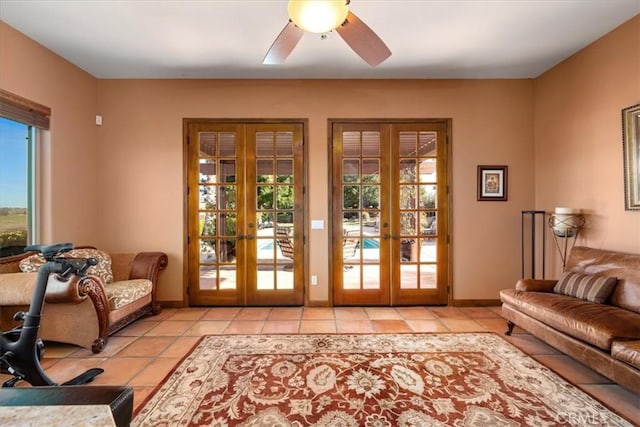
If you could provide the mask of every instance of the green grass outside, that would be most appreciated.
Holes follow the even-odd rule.
[[[11,231],[16,231],[27,230],[27,214],[12,214],[10,215],[6,215],[0,216],[0,233],[3,233]]]

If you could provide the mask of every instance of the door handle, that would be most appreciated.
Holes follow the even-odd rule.
[[[255,236],[251,234],[249,234],[245,236],[247,240],[253,240]]]
[[[393,234],[392,233],[391,237],[396,240],[400,239],[399,238],[399,235]]]
[[[237,236],[238,241],[239,240],[243,240],[245,237],[245,236],[241,234]]]
[[[389,234],[385,233],[382,237],[385,241],[386,240],[390,238],[391,236]]]

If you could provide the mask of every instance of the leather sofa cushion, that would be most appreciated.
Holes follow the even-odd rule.
[[[614,358],[629,364],[636,368],[640,369],[640,339],[635,341],[613,341],[611,353]]]
[[[500,292],[501,300],[505,303],[513,306],[520,311],[542,322],[555,329],[605,350],[610,351],[613,340],[640,340],[640,314],[617,307],[603,304],[597,304],[572,297],[553,293],[533,292],[522,292],[511,288]]]

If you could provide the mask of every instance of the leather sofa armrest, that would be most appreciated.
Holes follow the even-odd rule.
[[[522,279],[517,282],[515,287],[517,291],[528,292],[553,292],[553,289],[557,282],[557,280],[526,279]]]
[[[129,276],[129,280],[138,279],[149,279],[152,283],[152,310],[153,314],[157,314],[161,311],[161,307],[157,302],[157,282],[159,272],[168,266],[168,258],[166,254],[161,252],[140,252],[135,257],[131,265]]]

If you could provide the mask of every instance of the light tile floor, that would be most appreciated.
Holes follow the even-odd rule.
[[[88,350],[68,345],[48,343],[42,363],[46,372],[54,381],[63,382],[92,367],[100,367],[105,370],[91,385],[127,385],[134,388],[134,407],[139,407],[145,399],[193,347],[203,335],[216,334],[319,333],[482,332],[497,332],[520,349],[601,401],[616,412],[640,425],[640,396],[619,386],[518,328],[510,338],[502,335],[506,329],[505,321],[500,317],[500,307],[455,308],[451,307],[404,307],[400,308],[368,307],[296,308],[200,308],[166,309],[157,316],[141,319],[111,337],[105,350],[97,355]],[[0,382],[9,377],[0,374]]]

